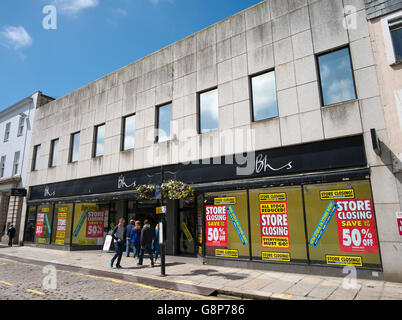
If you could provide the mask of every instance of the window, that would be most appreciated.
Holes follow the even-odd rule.
[[[70,152],[69,161],[70,163],[79,161],[78,160],[79,147],[80,137],[80,132],[78,132],[71,135],[70,146]]]
[[[131,115],[124,118],[123,119],[123,128],[122,147],[122,151],[129,150],[134,148],[135,140],[135,119],[136,119],[135,115]]]
[[[17,136],[21,136],[23,134],[25,119],[25,117],[20,117],[19,122],[18,131]]]
[[[310,264],[341,265],[346,262],[341,259],[346,259],[351,264],[360,267],[380,268],[381,263],[380,258],[375,215],[370,185],[369,181],[365,180],[361,181],[356,181],[309,185],[304,185],[303,188],[305,208],[305,218],[308,237],[307,236]],[[334,202],[338,204],[336,211],[329,220],[328,226],[324,230],[324,234],[320,233],[321,222],[324,214],[332,211],[330,209]],[[316,246],[310,245],[316,242]]]
[[[37,207],[36,214],[36,218],[34,238],[34,243],[46,244],[50,244],[51,236],[52,232],[53,214],[53,205],[45,204],[47,205],[41,205]]]
[[[104,237],[106,236],[105,229],[109,228],[109,223],[114,218],[118,219],[115,213],[109,216],[109,208],[111,208],[108,202],[106,203],[75,203],[74,210],[68,212],[73,215],[72,232],[72,236],[71,241],[72,245],[85,246],[91,246],[102,245]]]
[[[6,156],[2,156],[0,162],[0,178],[3,178],[4,177],[5,165],[6,160]]]
[[[201,134],[204,133],[216,130],[218,130],[219,126],[219,114],[218,95],[218,91],[219,90],[215,89],[199,94],[199,111],[200,127],[199,131]]]
[[[172,107],[172,103],[157,107],[157,133],[156,142],[162,142],[170,140],[171,130]]]
[[[260,75],[255,76],[251,78],[252,95],[253,117],[253,121],[257,121],[271,118],[278,117],[278,111],[276,89],[275,74],[274,70]]]
[[[402,18],[400,18],[395,20],[389,21],[389,25],[391,36],[394,51],[395,55],[395,61],[397,62],[402,61]]]
[[[16,151],[18,152],[15,152],[14,158],[13,169],[13,175],[17,175],[18,173],[19,164],[20,156],[20,151]]]
[[[321,89],[323,104],[324,106],[356,99],[356,94],[349,48],[346,48],[318,56],[318,61],[321,84]]]
[[[38,169],[39,160],[40,152],[40,145],[36,145],[35,147],[34,145],[33,158],[32,167],[32,171],[37,171]]]
[[[4,142],[8,141],[9,139],[11,124],[11,122],[10,122],[6,124],[4,138]]]
[[[57,164],[57,153],[58,149],[59,139],[55,139],[51,141],[50,157],[49,160],[49,167],[55,167]]]
[[[205,226],[206,254],[208,256],[234,258],[250,259],[250,254],[248,208],[247,191],[227,191],[229,192],[206,193],[204,201]]]
[[[103,156],[104,152],[104,144],[105,128],[105,124],[101,124],[103,125],[96,126],[95,129],[95,137],[94,141],[95,141],[93,156],[96,157]]]

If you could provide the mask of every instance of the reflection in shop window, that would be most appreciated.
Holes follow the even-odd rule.
[[[36,206],[29,206],[28,211],[28,213],[26,223],[24,239],[25,242],[34,242],[35,238],[35,234],[36,216]]]

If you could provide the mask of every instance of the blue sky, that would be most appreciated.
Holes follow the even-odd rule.
[[[261,1],[259,0],[0,0],[0,111],[38,90],[53,97],[60,97],[111,72],[238,12]],[[54,5],[57,10],[57,30],[47,30],[43,28],[42,22],[46,15],[42,12],[45,5]]]

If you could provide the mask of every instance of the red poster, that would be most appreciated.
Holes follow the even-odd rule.
[[[205,206],[206,230],[206,245],[213,247],[228,247],[227,217],[226,205],[214,205],[212,206]]]
[[[105,214],[104,211],[89,211],[87,214],[86,234],[86,238],[102,238],[104,235],[104,218]]]
[[[35,230],[35,237],[43,237],[44,229],[44,227],[45,213],[37,213],[36,225]]]
[[[402,212],[398,212],[397,215],[397,220],[398,230],[401,237],[402,235]]]
[[[374,253],[379,253],[378,243],[372,199],[356,199],[354,200],[340,200],[335,202],[339,205],[336,212],[337,218],[337,222],[340,251],[345,252]]]

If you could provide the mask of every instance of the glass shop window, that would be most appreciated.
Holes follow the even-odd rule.
[[[73,204],[56,204],[55,207],[55,213],[53,225],[52,243],[59,245],[69,245],[71,242],[71,229],[73,209]]]
[[[311,263],[335,266],[353,265],[357,267],[380,268],[380,258],[374,207],[369,181],[362,180],[338,183],[307,185],[303,187],[305,203],[309,254]]]
[[[37,215],[36,206],[29,206],[25,229],[24,240],[26,242],[34,242],[35,238],[35,234],[36,218]]]
[[[41,205],[37,207],[36,214],[35,235],[35,243],[44,244],[50,244],[51,237],[52,233],[53,209],[53,205],[46,204],[48,205]]]
[[[102,245],[108,227],[109,211],[109,203],[76,203],[74,213],[74,221],[72,233],[72,245],[91,246]]]
[[[229,192],[206,193],[204,200],[204,213],[206,228],[205,227],[206,250],[206,255],[211,256],[236,259],[239,258],[246,259],[250,259],[248,225],[247,191],[231,191]]]
[[[301,186],[289,187],[250,190],[249,192],[251,235],[252,233],[252,252],[254,260],[260,260],[270,262],[307,262],[307,255],[305,229]]]

